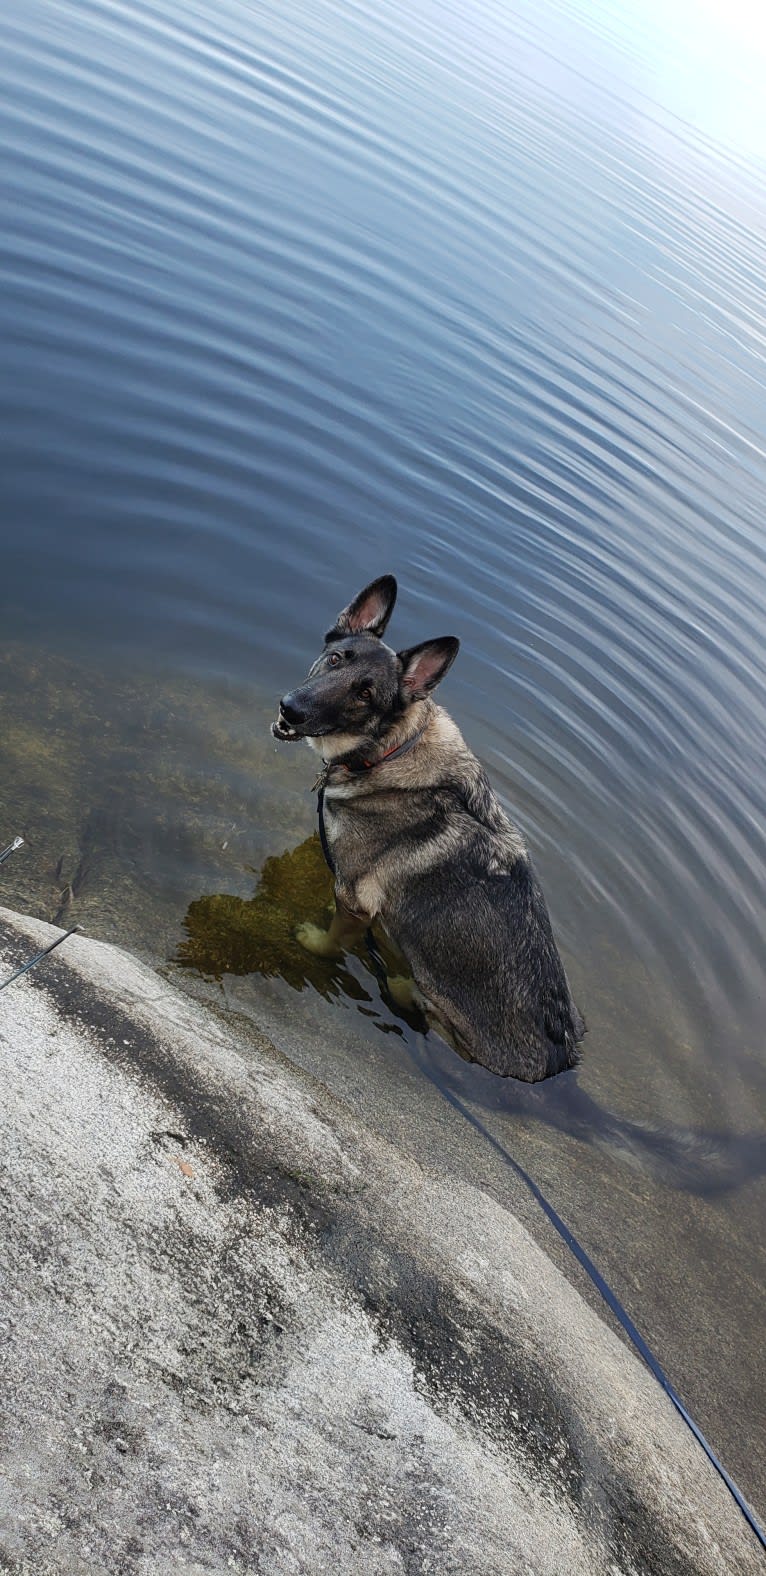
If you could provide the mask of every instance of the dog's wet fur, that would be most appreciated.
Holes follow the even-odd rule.
[[[272,733],[279,740],[305,739],[323,759],[323,814],[328,850],[335,877],[336,913],[327,932],[305,925],[298,936],[310,950],[333,957],[376,918],[407,958],[427,1014],[461,1053],[497,1074],[534,1082],[574,1066],[584,1029],[554,939],[546,903],[522,838],[501,807],[480,764],[447,713],[430,697],[458,654],[459,640],[449,635],[396,653],[382,638],[395,604],[397,585],[393,576],[384,576],[367,586],[339,615],[305,681],[283,697]]]

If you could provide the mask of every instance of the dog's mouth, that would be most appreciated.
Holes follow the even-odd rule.
[[[280,709],[278,717],[276,721],[272,722],[271,729],[272,736],[276,739],[283,742],[289,742],[299,740],[305,736],[301,731],[289,723]]]

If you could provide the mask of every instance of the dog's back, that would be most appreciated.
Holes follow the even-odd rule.
[[[575,1065],[584,1025],[574,1004],[553,934],[544,895],[522,842],[501,809],[478,762],[470,756],[473,772],[459,785],[433,788],[430,798],[430,839],[437,857],[428,861],[427,840],[419,840],[417,861],[402,866],[400,878],[388,881],[380,918],[408,959],[421,991],[450,1030],[461,1050],[496,1073],[534,1082]]]
[[[409,961],[420,989],[453,1035],[461,1051],[498,1074],[535,1082],[576,1064],[578,1042],[584,1032],[554,940],[544,897],[527,854],[518,854],[510,870],[488,873],[485,839],[462,824],[460,852],[448,861],[408,880],[391,891],[383,920]]]
[[[545,899],[522,839],[504,813],[481,766],[447,713],[430,700],[423,703],[425,727],[416,751],[361,778],[327,786],[326,811],[333,851],[349,906],[379,919],[408,960],[419,990],[462,1052],[498,1074],[534,1082],[575,1065],[584,1024],[575,1006],[552,932]]]

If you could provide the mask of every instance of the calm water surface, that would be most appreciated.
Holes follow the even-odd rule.
[[[89,848],[71,866],[96,893],[106,867],[134,905],[93,907],[91,929],[138,938],[141,891],[165,905],[150,953],[174,957],[189,901],[217,891],[249,901],[262,862],[311,832],[311,761],[299,751],[276,757],[266,732],[275,697],[303,674],[332,615],[371,576],[393,569],[402,586],[392,639],[459,633],[463,652],[442,693],[531,842],[589,1031],[582,1070],[556,1088],[528,1096],[437,1058],[436,1078],[453,1079],[542,1181],[612,1278],[750,1495],[764,1507],[763,1301],[766,1140],[763,935],[766,928],[766,589],[764,375],[766,247],[764,37],[747,31],[741,13],[614,3],[314,4],[9,2],[2,15],[2,539],[3,713],[11,763],[0,844],[25,809],[30,861],[50,856],[87,804]],[[363,964],[332,992],[250,980],[251,1006],[286,1024],[320,1013],[323,1037],[356,1035],[360,1056],[423,1076],[422,1047],[390,1029]],[[42,879],[8,870],[8,899],[42,902]]]

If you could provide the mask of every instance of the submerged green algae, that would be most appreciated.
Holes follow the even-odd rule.
[[[337,994],[341,987],[350,995],[359,995],[360,987],[350,974],[333,962],[312,956],[301,947],[295,937],[296,927],[307,918],[320,925],[327,923],[333,902],[333,885],[316,834],[295,847],[265,861],[254,895],[247,899],[230,892],[203,895],[190,904],[183,922],[185,937],[179,947],[176,961],[208,977],[219,978],[225,973],[281,976],[296,990],[310,983],[325,997]]]
[[[318,957],[306,951],[295,938],[297,929],[306,919],[325,928],[334,907],[333,882],[316,833],[296,847],[265,860],[254,895],[248,900],[231,893],[207,894],[190,903],[183,924],[185,936],[174,960],[183,967],[193,969],[206,978],[221,979],[224,974],[279,977],[297,991],[310,985],[327,1000],[342,994],[359,1004],[372,1002],[371,995],[343,961]],[[387,989],[386,976],[408,972],[406,963],[377,925],[374,932],[375,959],[364,937],[354,950],[372,985],[373,977],[390,1013],[418,1027],[424,1027],[415,1009],[410,1010],[393,1001]]]

